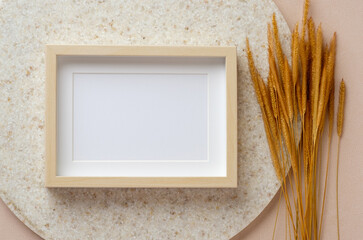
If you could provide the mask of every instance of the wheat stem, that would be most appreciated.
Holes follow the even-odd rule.
[[[319,232],[318,239],[320,239],[321,235],[322,225],[324,213],[326,196],[327,183],[328,173],[330,160],[330,156],[332,137],[332,133],[334,118],[334,87],[333,85],[329,98],[329,110],[328,108],[329,114],[329,134],[327,159],[326,170],[324,185],[323,203],[322,204],[321,217],[319,227]]]
[[[278,203],[277,213],[276,214],[274,226],[273,231],[272,240],[274,240],[275,233],[277,224],[278,217],[280,208],[281,199],[282,191],[280,191]]]
[[[339,167],[339,162],[340,146],[340,136],[338,139],[338,145],[337,156],[337,160],[336,177],[336,207],[337,223],[337,232],[338,240],[340,240],[340,235],[339,218],[339,210],[338,191],[338,185],[339,179],[338,181]]]

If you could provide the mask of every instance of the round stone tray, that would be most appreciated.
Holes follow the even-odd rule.
[[[268,70],[266,29],[272,13],[276,13],[284,49],[288,50],[290,33],[286,23],[272,0],[251,1],[186,1],[182,0],[168,1],[101,1],[34,1],[5,1],[0,4],[0,67],[0,196],[13,212],[30,228],[45,239],[229,239],[249,224],[266,206],[279,188],[270,159],[260,112],[249,76],[245,48],[245,37],[249,37],[258,68],[265,78]],[[237,46],[238,68],[238,189],[48,189],[44,187],[45,159],[45,44],[141,45]]]

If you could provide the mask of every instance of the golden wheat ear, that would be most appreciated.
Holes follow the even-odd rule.
[[[344,79],[342,79],[340,84],[339,97],[338,109],[337,124],[337,132],[339,137],[341,137],[342,133],[344,116],[344,112],[345,94],[345,86]]]

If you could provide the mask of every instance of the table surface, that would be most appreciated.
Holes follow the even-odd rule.
[[[322,22],[325,36],[330,36],[336,30],[338,43],[337,50],[336,79],[344,77],[347,89],[346,101],[345,124],[341,145],[341,156],[339,172],[340,186],[339,198],[340,208],[340,223],[342,239],[359,239],[363,232],[360,225],[363,221],[363,191],[361,183],[363,179],[363,163],[362,159],[363,153],[363,148],[359,147],[362,143],[363,129],[360,125],[363,114],[362,108],[363,104],[363,80],[363,69],[358,64],[363,62],[363,48],[361,44],[363,37],[363,31],[361,25],[363,21],[363,1],[316,0],[311,3],[311,14],[316,22]],[[260,216],[245,229],[232,239],[244,239],[267,239],[271,237],[278,201],[277,195]],[[14,216],[4,203],[0,200],[0,239],[27,239],[31,240],[41,239]],[[336,149],[337,139],[335,136],[333,143],[331,162],[333,171],[329,171],[330,186],[328,184],[325,220],[323,231],[323,239],[336,239],[335,189],[335,181]],[[301,16],[303,1],[299,0],[275,0],[275,2],[286,19],[291,29],[296,21],[300,20]],[[285,233],[283,227],[279,226],[277,230],[277,239],[283,239]],[[279,215],[279,221],[284,222],[284,208]]]

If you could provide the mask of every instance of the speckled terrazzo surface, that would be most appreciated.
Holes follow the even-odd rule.
[[[259,67],[265,77],[267,73],[266,36],[266,24],[272,13],[276,11],[284,49],[288,51],[289,39],[289,29],[272,0],[250,1],[143,1],[132,1],[46,1],[0,1],[0,196],[13,212],[28,226],[45,239],[229,239],[250,223],[265,207],[277,191],[278,186],[270,160],[259,109],[250,82],[244,48],[244,39],[248,35]],[[238,116],[239,120],[238,139],[239,187],[234,189],[44,189],[45,137],[44,123],[45,109],[45,44],[171,45],[212,46],[237,46],[238,62]]]

